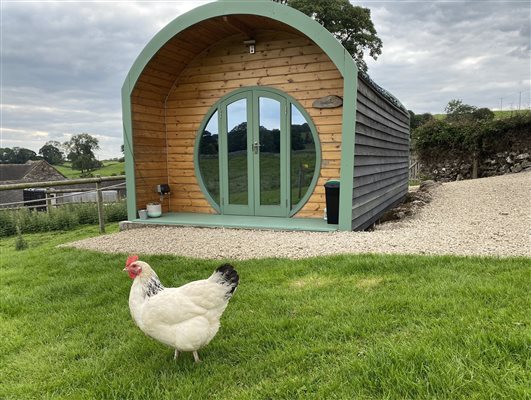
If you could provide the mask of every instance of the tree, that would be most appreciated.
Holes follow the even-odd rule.
[[[204,130],[201,139],[199,146],[200,146],[200,155],[216,155],[219,153],[218,144],[218,135],[212,135],[212,133],[207,130]]]
[[[88,172],[101,167],[102,163],[95,158],[94,151],[99,149],[99,144],[98,139],[86,133],[82,133],[74,136],[68,141],[63,144],[67,150],[67,157],[72,163],[72,168],[75,169],[80,170],[82,175],[86,174]]]
[[[474,110],[472,113],[472,118],[477,121],[483,121],[481,122],[491,121],[494,119],[495,115],[490,109],[486,108],[481,108]]]
[[[38,158],[36,153],[30,149],[17,147],[11,148],[0,148],[0,163],[5,164],[11,163],[12,164],[24,164],[30,160],[37,160]]]
[[[357,64],[359,69],[365,72],[367,71],[367,66],[363,58],[366,51],[371,57],[376,60],[381,53],[382,41],[378,36],[372,21],[369,9],[357,6],[353,6],[348,0],[272,0],[282,4],[286,4],[300,11],[316,20],[335,36],[352,56]]]
[[[14,158],[14,153],[12,149],[10,148],[0,148],[0,163],[3,164],[7,164],[12,163],[12,161]]]
[[[412,110],[408,110],[408,111],[410,115],[410,129],[413,130],[417,128],[434,119],[433,115],[429,113],[417,114],[415,114]]]
[[[228,152],[230,153],[235,152],[242,151],[247,149],[247,122],[243,122],[238,125],[234,127],[231,131],[228,132],[228,139],[227,137],[228,145]]]
[[[124,144],[122,144],[120,148],[121,153],[123,154],[122,157],[118,158],[119,163],[120,162],[124,162],[125,161],[124,150],[125,152]]]
[[[56,141],[49,141],[39,150],[39,154],[49,163],[53,165],[58,165],[64,163],[64,155],[61,149],[61,143]]]
[[[472,113],[478,109],[474,106],[462,103],[462,100],[454,99],[449,101],[448,105],[444,108],[449,122],[453,122],[464,121],[472,119]]]

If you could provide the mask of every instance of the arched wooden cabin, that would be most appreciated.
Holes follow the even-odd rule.
[[[207,226],[231,226],[263,228],[315,230],[357,230],[366,228],[381,216],[384,211],[401,200],[408,191],[409,115],[398,101],[359,73],[352,58],[336,39],[318,23],[292,8],[270,1],[218,1],[197,8],[177,18],[158,33],[141,53],[128,74],[122,91],[129,220],[136,222]],[[326,204],[324,183],[331,179],[340,180],[339,225],[330,225],[323,220]],[[145,221],[138,218],[137,210],[146,208],[147,203],[160,201],[156,186],[167,183],[172,191],[162,201],[163,216]]]

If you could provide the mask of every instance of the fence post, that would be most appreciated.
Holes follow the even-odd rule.
[[[47,190],[45,193],[46,205],[46,209],[47,213],[50,213],[52,208],[52,200],[50,195]]]
[[[99,229],[100,233],[105,233],[104,216],[104,209],[103,198],[101,188],[101,181],[97,181],[99,182],[96,182],[96,187],[97,207],[98,211]]]
[[[472,167],[472,179],[477,179],[478,177],[478,158],[476,153],[473,154]]]

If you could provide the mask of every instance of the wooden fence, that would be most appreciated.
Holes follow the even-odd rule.
[[[13,190],[20,190],[34,188],[50,188],[60,186],[69,186],[73,185],[94,183],[95,187],[97,208],[100,233],[105,233],[104,214],[104,208],[102,190],[107,189],[100,186],[102,182],[125,179],[125,176],[121,175],[120,176],[102,177],[87,178],[56,181],[34,182],[11,184],[0,185],[0,191]],[[91,191],[90,189],[83,188],[79,189],[47,189],[45,198],[47,211],[49,212],[53,206],[52,201],[54,198],[51,194],[75,192]],[[43,201],[41,200],[31,200],[30,202]],[[18,202],[12,204],[18,204]]]
[[[419,162],[415,158],[411,158],[410,160],[409,173],[409,180],[418,180],[420,176],[420,166]]]

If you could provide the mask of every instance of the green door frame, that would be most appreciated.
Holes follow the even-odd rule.
[[[219,167],[220,187],[228,187],[228,175],[225,167],[228,163],[226,158],[227,150],[226,135],[221,134],[222,128],[227,126],[226,112],[223,112],[228,104],[246,97],[249,92],[263,93],[266,97],[280,99],[286,103],[285,118],[281,123],[287,133],[285,152],[281,156],[284,160],[281,173],[286,186],[287,195],[282,197],[283,204],[287,204],[287,212],[270,210],[255,215],[272,215],[283,217],[292,217],[300,211],[313,193],[319,179],[321,166],[321,148],[318,134],[314,124],[308,112],[290,95],[272,87],[252,86],[237,89],[218,100],[209,110],[199,128],[194,151],[194,166],[199,185],[210,205],[220,214],[243,215],[254,215],[249,207],[238,205],[229,205],[228,212],[226,207],[222,209],[222,194],[225,199],[228,193],[220,193],[220,198],[217,202],[211,195],[202,175],[199,161],[200,137],[216,112],[218,113],[219,146]],[[295,107],[304,118],[310,127],[314,140],[316,157],[314,175],[306,193],[297,204],[291,204],[290,173],[291,141],[290,128],[292,110],[291,106]],[[253,116],[251,112],[248,116],[248,121],[252,121]],[[247,145],[252,147],[252,142],[248,141]],[[254,124],[248,124],[248,129]],[[251,135],[248,130],[248,138]]]
[[[258,146],[257,153],[252,150],[254,165],[254,204],[256,216],[268,216],[287,217],[289,213],[289,191],[288,186],[289,178],[289,166],[288,149],[290,149],[290,129],[288,115],[288,102],[285,96],[278,95],[270,91],[262,90],[253,90],[253,106],[254,114],[253,127],[254,141],[260,145],[259,131],[261,111],[259,101],[260,98],[267,98],[275,100],[280,103],[280,193],[280,205],[263,205],[261,201],[261,172],[260,168],[261,160],[261,152]]]
[[[252,125],[248,122],[253,120],[252,99],[252,92],[239,92],[223,100],[219,106],[219,149],[220,155],[219,160],[220,187],[220,205],[222,214],[235,215],[253,215],[254,212],[251,206],[253,198],[253,188],[249,184],[253,178],[253,166],[251,158],[248,155],[249,150],[252,145]],[[242,99],[246,99],[247,127],[247,132],[246,139],[247,145],[247,204],[230,204],[229,184],[228,135],[228,121],[227,108],[229,105]]]
[[[220,209],[222,214],[233,215],[270,216],[287,217],[289,213],[289,190],[288,186],[289,176],[289,153],[290,143],[288,109],[288,101],[285,96],[280,95],[269,90],[248,88],[239,91],[222,100],[218,107],[219,128],[220,174],[220,184],[221,188]],[[259,98],[267,98],[275,100],[280,103],[280,181],[280,205],[261,205],[261,177],[260,168],[261,154],[259,147],[255,147],[255,143],[259,145],[260,107]],[[232,104],[243,99],[246,99],[247,128],[246,147],[247,171],[247,204],[231,204],[230,191],[228,141],[228,107]]]

